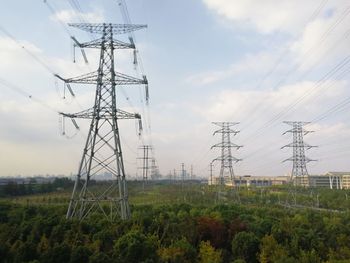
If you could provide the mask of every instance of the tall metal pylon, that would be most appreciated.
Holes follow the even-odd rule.
[[[225,185],[225,175],[227,172],[230,177],[231,183],[233,187],[236,186],[235,181],[235,176],[233,168],[233,164],[243,160],[232,156],[232,148],[238,149],[242,147],[231,142],[231,134],[235,135],[240,132],[234,129],[230,128],[240,123],[234,122],[213,122],[213,124],[218,126],[222,128],[215,131],[213,135],[218,134],[216,133],[221,133],[221,142],[212,146],[211,149],[216,148],[221,148],[221,156],[214,159],[212,162],[219,161],[221,162],[220,172],[219,179],[219,185]]]
[[[293,161],[293,166],[291,176],[291,182],[296,186],[310,187],[309,175],[306,164],[312,161],[316,161],[309,158],[305,156],[305,151],[318,146],[312,146],[304,142],[304,136],[314,131],[308,131],[303,128],[305,125],[310,124],[310,122],[290,121],[283,122],[293,127],[284,133],[282,134],[292,133],[293,137],[293,142],[282,147],[282,149],[287,148],[293,148],[293,156],[283,161],[283,162],[288,161]]]
[[[187,173],[185,169],[185,164],[183,163],[181,163],[181,182],[182,190],[183,190],[185,178],[186,177],[186,173]]]
[[[101,38],[84,43],[79,43],[75,38],[74,41],[79,48],[98,48],[100,51],[99,66],[97,71],[80,76],[66,79],[56,75],[60,80],[61,78],[69,88],[71,83],[88,84],[96,84],[95,100],[92,108],[74,114],[60,113],[65,117],[73,119],[77,118],[90,119],[91,121],[89,130],[75,182],[66,217],[69,218],[77,218],[82,220],[92,213],[99,211],[103,213],[106,218],[112,221],[119,217],[123,220],[129,219],[130,215],[126,178],[119,132],[118,121],[122,119],[136,119],[141,120],[141,115],[127,112],[117,108],[117,85],[131,85],[142,84],[147,86],[148,82],[145,76],[141,79],[129,76],[115,71],[115,58],[114,54],[116,49],[136,49],[132,40],[128,43],[115,39],[115,35],[124,34],[147,27],[144,25],[120,24],[98,24],[83,23],[68,25],[94,34],[100,34]],[[91,180],[96,174],[107,173],[112,174],[113,180],[98,188],[90,187]]]
[[[213,185],[213,162],[211,162],[209,166],[210,177],[210,181],[209,185]]]
[[[142,151],[143,156],[138,158],[142,160],[142,166],[138,168],[142,169],[143,191],[144,189],[145,191],[145,184],[147,183],[148,179],[148,173],[150,168],[149,165],[149,160],[153,159],[150,156],[150,151],[152,150],[152,146],[148,145],[143,145],[138,148]]]
[[[156,158],[153,157],[151,160],[151,176],[152,180],[155,180],[160,178],[160,174],[156,159]]]

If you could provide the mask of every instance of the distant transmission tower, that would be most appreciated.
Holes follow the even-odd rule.
[[[159,179],[160,175],[158,166],[155,158],[153,158],[155,157],[151,158],[151,179],[154,180]]]
[[[221,148],[221,156],[212,161],[220,161],[221,163],[219,182],[220,185],[225,185],[225,175],[228,171],[232,185],[232,186],[236,186],[235,183],[235,177],[233,169],[233,162],[238,162],[242,159],[238,159],[232,156],[232,148],[238,149],[242,147],[235,144],[231,142],[231,134],[236,135],[239,131],[230,128],[240,123],[230,122],[213,122],[214,125],[221,127],[221,129],[215,131],[214,134],[221,133],[222,138],[221,142],[212,146],[211,148]]]
[[[310,159],[305,155],[305,151],[315,147],[305,143],[303,137],[313,131],[307,131],[302,127],[310,123],[309,122],[291,121],[283,122],[293,127],[291,129],[282,134],[291,133],[293,134],[293,142],[282,147],[282,149],[288,147],[293,149],[293,156],[283,161],[293,161],[293,166],[291,175],[291,179],[292,183],[296,186],[302,186],[306,187],[310,186],[309,178],[309,174],[306,165],[307,163],[315,160]]]
[[[150,156],[150,151],[152,150],[152,146],[148,145],[143,145],[138,148],[142,151],[143,156],[138,158],[142,160],[142,166],[138,168],[142,169],[143,191],[145,188],[145,184],[147,183],[148,179],[148,173],[150,169],[149,164],[149,160],[153,159]]]
[[[94,107],[74,114],[68,114],[62,113],[63,117],[76,118],[91,119],[90,127],[69,205],[66,217],[71,218],[75,217],[81,220],[85,218],[90,214],[100,210],[107,218],[112,221],[119,217],[124,220],[130,218],[130,213],[124,165],[121,145],[118,124],[118,120],[123,119],[141,119],[140,114],[129,113],[117,108],[117,95],[116,86],[121,85],[148,84],[147,80],[145,76],[141,80],[115,71],[114,49],[135,49],[134,43],[127,43],[114,39],[115,35],[127,33],[147,27],[143,25],[121,24],[96,24],[84,23],[82,24],[69,24],[69,25],[90,33],[102,35],[101,38],[85,43],[74,42],[81,48],[96,48],[100,49],[99,67],[97,71],[93,72],[77,77],[65,79],[57,75],[69,87],[70,83],[89,84],[96,84],[96,89]],[[113,180],[105,183],[105,187],[97,189],[91,186],[91,180],[96,174],[107,173],[112,174]]]
[[[209,185],[213,185],[213,162],[211,162],[209,166],[210,176],[210,181]]]
[[[181,163],[181,185],[183,190],[184,184],[184,183],[186,175],[185,164],[183,163]]]

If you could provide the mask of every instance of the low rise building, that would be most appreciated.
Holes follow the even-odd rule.
[[[322,175],[310,175],[310,186],[313,187],[317,187],[333,189],[350,189],[350,172],[327,172],[326,174]]]
[[[212,182],[208,181],[209,186],[210,185],[216,185],[221,184],[221,182],[226,185],[231,187],[233,183],[236,186],[242,186],[247,187],[254,186],[259,187],[263,187],[275,185],[283,185],[288,183],[289,181],[289,176],[259,176],[245,175],[243,176],[235,176],[234,182],[232,182],[230,177],[228,176],[224,176],[223,179],[219,177],[214,177],[212,178]]]
[[[257,187],[263,187],[277,185],[284,185],[290,183],[290,176],[254,176],[250,175],[238,176],[236,175],[233,183],[229,176],[224,176],[223,179],[219,177],[213,177],[211,183],[209,179],[209,185],[211,184],[215,185],[224,184],[228,186],[233,186],[231,185],[248,187],[252,186]],[[320,175],[310,175],[308,182],[304,182],[307,178],[307,177],[300,179],[303,180],[303,184],[298,184],[308,187],[312,187],[334,189],[350,189],[350,172],[327,172],[326,174]]]

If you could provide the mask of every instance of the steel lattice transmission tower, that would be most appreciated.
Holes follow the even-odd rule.
[[[142,166],[138,168],[142,169],[143,186],[143,190],[145,189],[145,185],[148,180],[148,174],[150,169],[149,162],[149,161],[153,159],[150,156],[150,151],[152,150],[152,146],[150,145],[143,145],[138,148],[143,151],[142,152],[143,155],[144,156],[137,158],[142,160]]]
[[[282,134],[292,133],[293,137],[293,142],[282,147],[282,148],[293,148],[293,156],[283,161],[293,161],[293,166],[291,176],[291,180],[294,185],[308,187],[310,184],[309,179],[309,175],[306,164],[312,161],[316,161],[309,158],[305,156],[305,151],[317,146],[312,146],[304,142],[304,136],[313,131],[308,131],[303,128],[306,125],[310,123],[310,122],[291,121],[287,121],[283,123],[293,126],[291,127],[293,128]]]
[[[160,178],[159,168],[158,167],[156,159],[154,157],[152,158],[151,159],[151,178],[152,180],[156,180]]]
[[[77,218],[81,220],[90,214],[98,211],[102,212],[108,219],[112,221],[119,217],[124,220],[129,218],[130,214],[124,164],[121,145],[118,125],[118,121],[122,119],[142,119],[139,114],[130,113],[117,108],[117,94],[116,85],[123,85],[148,84],[147,80],[145,76],[141,79],[135,78],[115,71],[115,49],[135,49],[133,42],[128,43],[115,39],[115,35],[123,34],[144,28],[147,25],[117,24],[96,24],[85,23],[81,24],[69,24],[69,25],[94,34],[100,34],[101,38],[85,43],[80,43],[74,40],[80,48],[98,48],[100,52],[99,65],[98,70],[81,76],[65,79],[57,75],[57,77],[64,81],[69,87],[70,83],[89,84],[95,84],[96,88],[94,104],[92,108],[77,113],[71,114],[62,113],[63,117],[89,119],[91,120],[90,127],[69,205],[66,218]],[[102,173],[107,173],[111,175],[113,179],[105,186],[98,189],[91,187],[91,179],[95,176]]]
[[[238,149],[242,147],[231,142],[231,134],[235,135],[240,132],[234,129],[230,128],[240,123],[232,122],[213,122],[214,125],[221,127],[221,129],[215,131],[213,135],[217,134],[221,134],[221,142],[212,146],[211,148],[221,148],[221,156],[212,161],[221,161],[220,173],[220,177],[219,175],[220,180],[219,185],[225,185],[225,179],[224,181],[225,172],[229,174],[232,186],[235,186],[235,177],[233,167],[233,163],[236,163],[242,160],[232,156],[232,148]]]

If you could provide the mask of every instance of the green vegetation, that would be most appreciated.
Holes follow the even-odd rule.
[[[344,191],[322,190],[319,194],[320,206],[339,210],[338,212],[303,208],[293,209],[279,205],[279,201],[287,196],[286,188],[271,188],[264,191],[257,189],[244,189],[240,190],[241,204],[234,202],[236,196],[227,188],[224,193],[217,194],[216,188],[195,184],[185,186],[164,184],[149,185],[143,193],[140,183],[130,182],[130,189],[132,216],[130,220],[111,223],[99,214],[94,214],[85,221],[68,221],[64,218],[70,193],[71,184],[64,191],[18,196],[14,199],[8,197],[0,199],[0,262],[7,262],[179,262],[201,262],[205,263],[228,262],[350,262],[350,213],[346,211],[349,206]],[[297,201],[306,206],[311,199],[306,192],[298,191]]]
[[[42,193],[47,193],[56,191],[59,189],[63,189],[73,185],[73,183],[70,179],[66,178],[55,178],[53,182],[52,183],[42,184],[37,184],[35,179],[31,179],[28,184],[18,183],[11,181],[4,185],[0,185],[0,197],[11,197],[27,195],[32,195]]]

